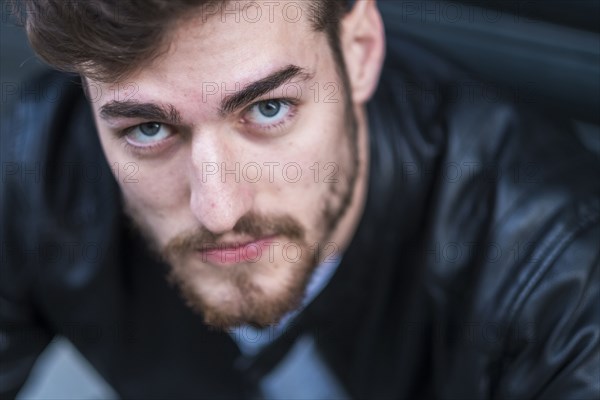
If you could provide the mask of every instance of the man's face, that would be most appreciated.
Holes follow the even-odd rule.
[[[170,279],[180,288],[189,305],[202,313],[207,324],[224,327],[242,323],[271,324],[298,305],[311,274],[320,261],[332,262],[334,254],[341,250],[338,238],[352,234],[338,232],[346,219],[356,219],[354,196],[358,174],[358,150],[353,112],[332,56],[325,33],[315,33],[306,17],[294,22],[280,9],[268,14],[266,5],[258,21],[231,14],[199,15],[181,21],[169,34],[169,50],[121,82],[110,84],[89,81],[90,95],[102,146],[115,172],[130,216],[170,266]]]

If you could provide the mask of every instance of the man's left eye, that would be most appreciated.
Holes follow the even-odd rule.
[[[283,121],[289,114],[291,107],[288,103],[282,100],[267,100],[256,103],[249,108],[246,114],[246,118],[250,123],[258,125],[276,125]]]

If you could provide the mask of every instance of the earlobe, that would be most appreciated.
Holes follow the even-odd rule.
[[[351,11],[343,18],[341,26],[341,42],[352,91],[352,99],[355,104],[362,104],[368,101],[377,87],[381,70],[385,56],[385,37],[383,24],[380,13],[374,0],[357,0]]]

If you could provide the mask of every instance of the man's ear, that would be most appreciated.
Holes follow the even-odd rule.
[[[377,86],[385,55],[385,34],[382,20],[375,0],[357,0],[350,12],[346,14],[342,20],[340,36],[342,49],[346,63],[349,79],[352,90],[352,99],[355,104],[362,104],[369,100]]]

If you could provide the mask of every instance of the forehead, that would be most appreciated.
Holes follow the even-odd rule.
[[[239,17],[245,15],[245,7],[230,9],[230,4],[252,4],[260,11],[262,2],[242,2],[226,3],[217,11],[208,15],[204,8],[196,15],[180,20],[168,34],[169,49],[161,61],[170,61],[183,66],[191,66],[200,63],[206,66],[227,64],[233,70],[255,60],[266,60],[272,55],[292,57],[309,49],[307,45],[317,36],[312,30],[306,16],[297,21],[288,19],[284,13],[258,14],[260,18]],[[298,4],[298,2],[287,1],[282,4]],[[280,3],[268,1],[264,3]]]
[[[142,100],[146,93],[152,93],[154,97],[167,90],[171,98],[175,89],[183,97],[200,96],[203,86],[217,87],[232,91],[263,77],[284,66],[292,64],[314,71],[320,55],[327,45],[325,34],[315,32],[312,26],[313,18],[306,1],[235,1],[212,3],[176,21],[166,35],[166,50],[155,59],[143,65],[123,82],[116,83],[103,93],[115,93],[115,88],[137,92],[136,98]]]

